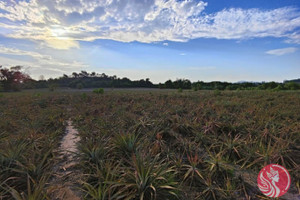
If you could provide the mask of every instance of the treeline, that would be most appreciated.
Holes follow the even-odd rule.
[[[125,88],[138,87],[151,88],[156,86],[148,79],[150,78],[138,80],[133,81],[127,78],[119,78],[115,76],[109,76],[104,73],[100,74],[94,72],[90,73],[85,71],[81,71],[80,73],[73,72],[72,75],[67,75],[65,74],[61,77],[53,79],[51,78],[47,80],[32,81],[29,85],[27,82],[26,88],[43,88],[50,87],[48,88],[63,87],[67,87],[80,89],[85,88],[97,88],[102,87],[107,88],[111,87],[120,88]]]
[[[52,90],[59,87],[65,87],[81,89],[84,88],[140,88],[183,89],[204,90],[296,90],[300,89],[299,79],[284,82],[284,83],[271,82],[261,83],[245,82],[239,83],[219,82],[221,81],[205,82],[201,81],[193,82],[187,79],[168,80],[164,83],[154,84],[149,80],[149,78],[133,81],[127,78],[119,78],[116,76],[109,76],[104,73],[98,74],[100,73],[82,71],[78,73],[74,72],[70,75],[65,74],[62,76],[57,78],[45,80],[42,79],[37,81],[33,79],[29,76],[21,72],[22,66],[11,67],[10,69],[0,67],[0,91],[17,91],[21,89],[31,89],[48,88]]]
[[[220,82],[221,81],[206,82],[200,81],[191,83],[189,80],[183,79],[179,79],[173,82],[170,80],[167,81],[163,84],[159,83],[159,88],[185,89],[202,90],[299,90],[300,88],[300,84],[296,82],[290,81],[285,81],[284,83],[270,82],[261,82],[263,83],[255,82],[244,82],[240,83]]]

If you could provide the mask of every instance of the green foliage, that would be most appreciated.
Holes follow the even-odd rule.
[[[191,81],[187,79],[177,79],[176,81],[172,82],[172,80],[170,80],[166,81],[164,85],[165,85],[165,88],[178,89],[182,88],[183,89],[191,89],[192,87]]]
[[[95,89],[94,88],[93,93],[98,94],[103,94],[104,93],[104,89],[102,88],[97,88],[99,89]]]
[[[296,163],[298,162],[297,151],[294,147],[300,127],[297,123],[290,123],[299,119],[294,102],[300,101],[297,93],[285,92],[267,93],[263,91],[245,91],[245,86],[240,92],[224,91],[217,90],[218,94],[205,91],[187,93],[183,96],[175,93],[149,92],[141,94],[135,92],[129,93],[110,93],[104,96],[101,105],[96,97],[91,96],[90,105],[79,105],[76,114],[79,119],[79,126],[84,125],[87,130],[83,137],[92,138],[104,135],[109,138],[94,141],[95,145],[104,144],[110,154],[102,159],[102,163],[112,163],[119,164],[119,172],[117,180],[112,181],[104,187],[98,188],[95,183],[100,173],[96,171],[88,171],[89,181],[97,191],[115,189],[120,192],[117,196],[121,198],[138,199],[138,198],[151,199],[152,190],[145,187],[153,182],[155,173],[146,173],[152,164],[155,169],[161,166],[170,168],[176,172],[170,179],[167,175],[163,178],[179,183],[172,187],[176,188],[175,194],[181,199],[236,199],[249,197],[254,198],[257,194],[252,186],[248,186],[249,176],[244,175],[245,171],[255,176],[266,163],[278,163],[291,169],[292,176],[299,177]],[[177,199],[171,196],[156,198],[157,199]],[[137,156],[138,162],[131,158],[135,155]],[[267,145],[271,138],[272,145]],[[119,134],[125,131],[130,134]],[[83,112],[89,114],[82,117]],[[89,145],[84,141],[81,145]],[[156,192],[159,186],[155,185]],[[103,168],[101,163],[99,170]]]
[[[286,88],[288,90],[299,90],[300,88],[300,84],[295,82],[289,82],[284,84],[284,88]]]
[[[225,86],[227,87],[224,89],[229,90],[236,90],[240,87],[236,84],[232,84],[232,85]]]
[[[48,89],[49,87],[49,91],[53,92],[54,91],[58,88],[58,85],[53,83],[54,84],[49,84]]]
[[[179,88],[178,91],[180,93],[184,92],[183,91],[182,88]]]
[[[77,89],[82,89],[83,88],[83,84],[82,83],[78,83],[76,86]]]
[[[105,159],[108,153],[103,144],[101,146],[96,144],[93,144],[92,140],[88,141],[85,141],[85,144],[83,144],[79,145],[79,150],[81,153],[81,160],[83,165],[87,165],[91,167],[94,165],[96,165],[101,166]]]
[[[169,91],[126,92],[112,91],[100,97],[96,95],[82,93],[44,93],[40,96],[33,93],[9,93],[1,98],[0,115],[6,120],[0,120],[0,198],[7,199],[45,199],[50,198],[48,184],[58,157],[56,150],[64,129],[65,120],[71,117],[75,125],[79,130],[80,140],[78,146],[79,153],[74,157],[78,164],[74,168],[81,181],[80,189],[84,199],[220,199],[250,199],[260,198],[256,183],[257,174],[266,164],[277,163],[287,168],[294,179],[299,180],[299,150],[296,146],[299,142],[300,121],[298,109],[299,93],[294,91],[267,92],[258,90],[246,92],[247,87],[242,87],[240,92],[216,90],[222,94],[217,96],[214,91],[188,92],[183,95]],[[295,181],[288,193],[297,193],[299,182]],[[279,91],[285,85],[279,84]]]
[[[5,91],[19,91],[24,83],[31,80],[30,76],[22,72],[22,66],[15,66],[8,69],[9,68],[3,68],[0,64],[0,92],[4,90]]]
[[[9,188],[12,196],[15,200],[33,200],[48,199],[47,193],[46,192],[44,188],[45,188],[46,183],[46,179],[43,178],[43,179],[38,182],[37,182],[34,180],[29,176],[27,178],[27,189],[26,193],[22,192],[19,192],[15,189],[11,187]]]
[[[177,197],[177,182],[173,179],[176,172],[173,168],[168,166],[169,165],[163,161],[165,160],[159,160],[158,155],[153,159],[144,156],[143,158],[138,155],[132,157],[132,164],[133,168],[125,171],[123,177],[120,181],[115,183],[115,186],[120,186],[120,192],[128,199],[138,199],[142,200],[153,199],[168,199],[172,198]]]
[[[127,158],[131,156],[135,153],[137,149],[137,145],[138,137],[136,134],[132,133],[127,133],[129,134],[119,134],[114,137],[113,143],[116,151],[120,156],[122,159],[125,155],[125,158]]]
[[[119,199],[124,195],[120,194],[119,188],[115,186],[114,182],[117,182],[118,178],[120,178],[120,170],[119,166],[114,164],[114,163],[107,162],[102,168],[97,168],[96,171],[96,180],[94,184],[86,182],[83,183],[83,190],[85,194],[85,198],[95,200]]]
[[[53,150],[58,144],[59,137],[63,132],[62,108],[59,108],[56,104],[56,98],[52,96],[52,103],[47,105],[46,109],[39,106],[35,101],[46,100],[50,97],[39,96],[37,100],[36,95],[28,94],[10,94],[4,96],[6,102],[10,103],[6,105],[0,104],[0,110],[3,110],[4,106],[11,105],[7,107],[5,113],[1,113],[6,120],[0,122],[0,198],[7,199],[47,199],[47,185],[54,163]]]
[[[277,87],[271,90],[275,91],[279,91],[286,90],[286,88],[284,87],[285,86],[281,84],[277,86]]]
[[[34,97],[41,97],[42,96],[41,93],[36,93],[35,92]]]
[[[182,167],[185,173],[184,172],[183,180],[184,182],[188,182],[188,183],[190,186],[191,187],[196,180],[203,179],[203,176],[200,168],[203,163],[203,162],[196,153],[195,155],[188,154],[190,155],[187,155],[188,160],[188,164],[183,164]]]
[[[217,90],[213,90],[215,91],[213,92],[215,96],[218,96],[222,94],[220,90],[219,89],[215,89]]]
[[[259,86],[259,89],[266,90],[270,90],[274,89],[280,85],[279,83],[273,82],[267,82],[269,83],[264,83]]]

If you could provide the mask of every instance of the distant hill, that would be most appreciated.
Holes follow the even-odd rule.
[[[290,80],[285,80],[284,83],[291,82],[300,83],[300,78],[296,79]]]

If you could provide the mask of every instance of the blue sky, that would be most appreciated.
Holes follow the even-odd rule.
[[[274,0],[270,1],[252,0],[202,0],[91,0],[87,1],[77,0],[0,0],[0,65],[7,67],[18,65],[25,66],[24,70],[37,80],[41,74],[48,78],[83,70],[136,79],[148,78],[155,83],[163,82],[169,79],[187,78],[193,81],[229,81],[234,82],[243,80],[252,81],[282,81],[288,79],[300,78],[300,0]]]

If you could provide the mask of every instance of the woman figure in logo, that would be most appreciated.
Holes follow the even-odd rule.
[[[278,197],[280,193],[280,189],[277,187],[275,183],[277,183],[279,180],[279,175],[278,171],[275,171],[271,166],[270,168],[270,173],[266,172],[268,178],[266,178],[262,175],[265,173],[261,173],[260,176],[260,178],[262,185],[259,185],[260,190],[266,195],[270,197]]]

